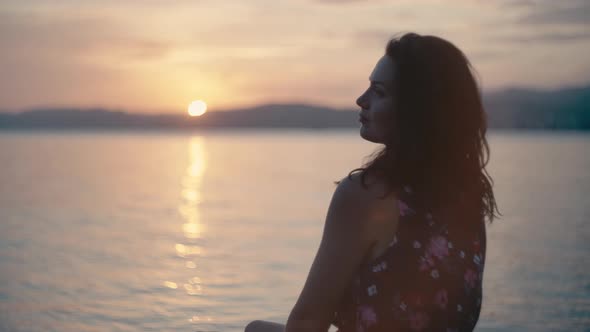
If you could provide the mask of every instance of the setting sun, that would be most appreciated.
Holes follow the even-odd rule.
[[[191,103],[188,108],[188,114],[191,116],[199,116],[203,115],[206,111],[207,110],[207,106],[205,102],[200,100],[196,100]]]

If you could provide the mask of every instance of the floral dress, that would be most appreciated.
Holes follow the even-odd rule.
[[[482,299],[482,285],[486,247],[486,234],[484,221],[474,231],[452,231],[447,224],[431,213],[421,211],[413,204],[411,188],[405,187],[399,200],[400,212],[400,220],[396,234],[389,246],[379,257],[363,264],[359,270],[334,317],[332,324],[338,327],[338,332],[405,331],[437,331],[452,332],[473,330],[479,317]]]

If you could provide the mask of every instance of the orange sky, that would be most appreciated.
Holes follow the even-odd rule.
[[[45,0],[34,1],[6,0],[0,4],[0,111],[18,111],[34,107],[100,107],[138,112],[183,113],[192,100],[201,99],[207,102],[210,111],[270,102],[300,102],[355,109],[354,101],[368,84],[368,76],[378,58],[383,54],[385,43],[395,33],[412,31],[424,34],[435,34],[453,42],[467,54],[478,72],[484,89],[488,90],[512,86],[527,86],[550,88],[590,83],[590,15],[590,2],[583,0],[560,1],[488,0],[384,0],[380,1],[328,0],[245,0],[233,1],[211,0],[192,1],[186,0],[101,1]]]

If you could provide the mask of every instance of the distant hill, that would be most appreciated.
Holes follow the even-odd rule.
[[[484,106],[489,115],[489,126],[493,128],[529,128],[590,130],[590,86],[576,88],[572,88],[550,91],[544,91],[521,89],[510,89],[491,94],[483,94]]]
[[[101,109],[43,109],[31,110],[15,114],[0,114],[0,128],[182,128],[201,127],[205,128],[220,127],[258,127],[265,128],[269,127],[288,128],[313,128],[352,127],[358,124],[358,113],[352,110],[346,111],[309,105],[293,104],[270,104],[249,108],[212,112],[208,112],[199,117],[190,117],[186,114],[157,115],[139,114],[134,114],[118,111],[112,111]]]
[[[14,114],[0,113],[0,128],[55,128],[59,129],[72,128],[206,128],[229,127],[288,128],[335,128],[358,127],[358,109],[342,110],[325,107],[301,104],[268,104],[255,107],[206,113],[199,117],[189,117],[185,114],[163,115],[136,114],[100,109],[34,109]],[[590,130],[590,86],[586,87],[550,91],[542,91],[522,89],[511,89],[489,94],[484,94],[483,99],[491,128],[567,129],[580,130]]]

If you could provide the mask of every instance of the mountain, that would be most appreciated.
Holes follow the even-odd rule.
[[[346,111],[323,107],[299,104],[270,104],[249,108],[213,112],[209,112],[199,117],[190,117],[185,114],[158,115],[136,114],[100,109],[43,109],[31,110],[15,114],[0,114],[0,128],[181,128],[204,127],[268,127],[291,128],[312,128],[353,127],[358,124],[358,112],[350,110]]]
[[[335,128],[358,127],[358,110],[340,110],[326,107],[300,104],[268,104],[255,107],[205,113],[199,117],[190,117],[184,114],[163,114],[157,115],[137,114],[101,109],[35,109],[14,114],[0,113],[0,128],[157,128],[205,128],[228,127],[287,128]],[[488,114],[489,127],[494,128],[568,129],[579,130],[590,130],[590,86],[549,91],[542,91],[526,89],[511,89],[483,95],[484,106]]]
[[[567,129],[590,130],[590,86],[576,88],[570,88],[551,91],[544,91],[521,89],[510,89],[483,96],[484,106],[489,115],[489,126],[493,128],[531,128],[554,129]]]

